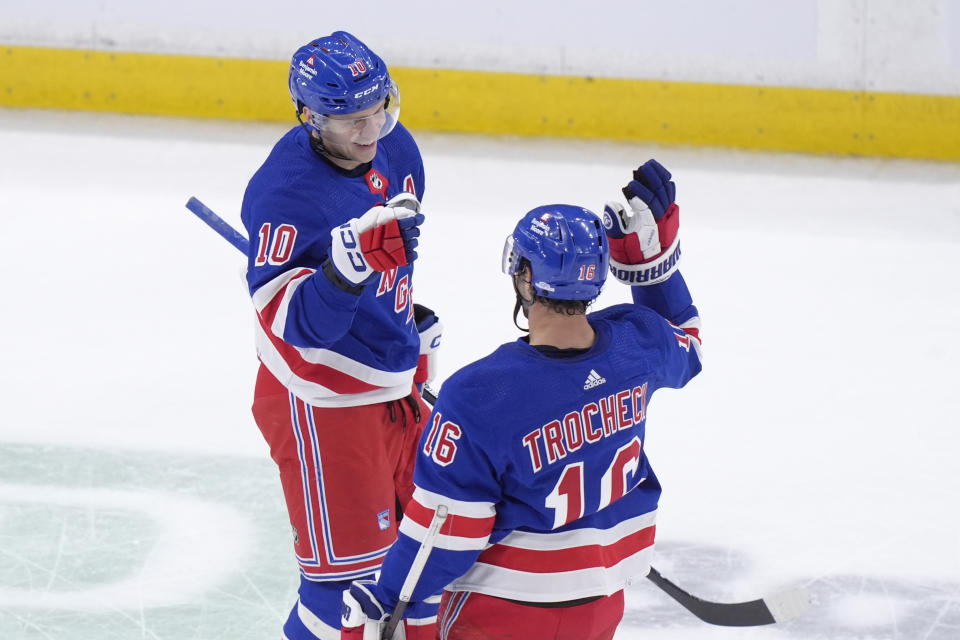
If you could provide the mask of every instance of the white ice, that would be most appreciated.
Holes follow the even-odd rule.
[[[797,622],[747,630],[710,627],[693,618],[643,579],[632,586],[618,640],[729,638],[888,638],[944,640],[960,637],[960,402],[957,329],[960,321],[960,165],[869,159],[823,158],[594,142],[420,134],[427,173],[424,229],[414,297],[436,310],[446,326],[441,378],[518,334],[511,322],[512,289],[498,268],[503,239],[519,215],[540,203],[567,202],[600,209],[642,161],[655,156],[674,173],[682,208],[683,272],[704,320],[705,371],[685,389],[655,395],[649,411],[646,448],[664,485],[655,566],[683,587],[707,599],[735,601],[803,585],[815,596],[814,606]],[[182,207],[193,194],[236,226],[244,186],[285,127],[35,111],[0,111],[0,271],[4,278],[0,346],[0,638],[275,638],[293,598],[296,578],[277,474],[249,411],[255,369],[251,307],[243,285],[241,256]],[[628,300],[628,290],[610,281],[598,306]]]

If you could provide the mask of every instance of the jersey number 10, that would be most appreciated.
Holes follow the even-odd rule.
[[[260,228],[258,234],[258,251],[254,262],[254,266],[262,266],[266,264],[279,265],[288,261],[292,253],[297,231],[294,226],[287,224],[280,224],[272,234],[271,231],[271,223],[264,223]]]

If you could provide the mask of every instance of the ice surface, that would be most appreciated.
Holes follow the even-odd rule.
[[[657,394],[649,409],[647,447],[664,487],[655,566],[681,586],[706,599],[736,601],[804,585],[816,599],[804,618],[785,624],[749,630],[712,628],[694,618],[641,577],[627,592],[627,610],[617,640],[726,638],[951,639],[960,637],[960,495],[956,328],[960,322],[960,165],[883,160],[766,155],[620,144],[420,134],[427,170],[426,214],[415,297],[437,311],[446,325],[441,378],[514,336],[511,287],[498,270],[502,241],[521,212],[543,203],[568,202],[598,209],[618,192],[634,165],[655,156],[675,173],[683,216],[684,272],[704,320],[706,370],[684,390]],[[241,256],[182,207],[194,194],[236,226],[243,187],[284,127],[29,111],[0,111],[0,271],[5,279],[0,352],[0,639],[275,638],[292,601],[297,579],[277,474],[249,412],[255,368],[251,308],[243,288]],[[627,289],[610,282],[599,305],[628,300]]]

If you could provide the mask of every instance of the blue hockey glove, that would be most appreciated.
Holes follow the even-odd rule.
[[[666,169],[655,159],[651,159],[634,171],[632,181],[621,190],[628,201],[636,196],[643,202],[640,206],[648,206],[656,220],[661,220],[670,206],[674,204],[676,192],[675,184],[671,179],[671,173]]]
[[[627,284],[645,286],[659,283],[668,279],[676,269],[680,258],[679,235],[679,209],[674,201],[676,189],[670,173],[655,160],[651,159],[633,172],[633,179],[622,190],[631,210],[626,210],[621,203],[614,201],[608,202],[604,209],[603,221],[610,244],[611,272],[616,278]]]
[[[341,623],[341,640],[380,640],[385,626],[389,619],[389,615],[373,593],[376,582],[372,580],[359,580],[351,583],[350,588],[343,593],[343,607]],[[400,624],[393,638],[405,638],[404,631],[404,625]]]
[[[419,226],[425,220],[416,197],[408,193],[401,193],[383,204],[373,207],[358,218],[354,218],[331,230],[330,262],[339,277],[355,286],[366,284],[378,273],[414,262],[417,256],[416,250],[420,233]]]
[[[435,313],[431,309],[419,304],[414,304],[414,316],[418,332],[420,336],[420,354],[414,380],[422,393],[423,384],[431,381],[436,377],[438,364],[438,356],[442,335],[443,327]]]

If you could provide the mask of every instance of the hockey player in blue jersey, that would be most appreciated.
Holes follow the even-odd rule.
[[[397,534],[398,508],[410,501],[416,446],[429,411],[415,386],[430,377],[429,367],[440,339],[440,326],[431,310],[412,303],[413,269],[422,215],[419,202],[424,190],[424,170],[417,144],[398,120],[400,96],[383,60],[351,34],[340,31],[313,41],[294,52],[289,72],[289,87],[300,123],[283,136],[250,181],[242,201],[242,219],[250,238],[247,279],[257,315],[256,338],[260,365],[253,407],[254,416],[277,464],[289,514],[300,575],[299,598],[282,629],[287,640],[332,640],[339,637],[341,595],[353,579],[373,575]],[[432,637],[434,619],[429,613],[408,623]]]
[[[526,213],[506,241],[502,269],[512,277],[518,305],[529,321],[529,335],[458,371],[445,382],[421,441],[416,465],[414,498],[404,515],[398,540],[388,554],[378,581],[355,581],[346,594],[341,638],[378,637],[438,508],[445,505],[448,513],[406,610],[415,612],[423,599],[444,589],[437,629],[439,639],[605,640],[612,637],[623,613],[623,587],[648,573],[661,488],[644,447],[647,405],[656,389],[682,387],[701,370],[697,312],[679,271],[678,213],[670,174],[653,159],[638,169],[624,191],[629,208],[610,202],[602,220],[588,210],[570,205],[547,205]],[[616,278],[632,285],[633,302],[586,314],[587,307],[599,294],[610,266]]]

